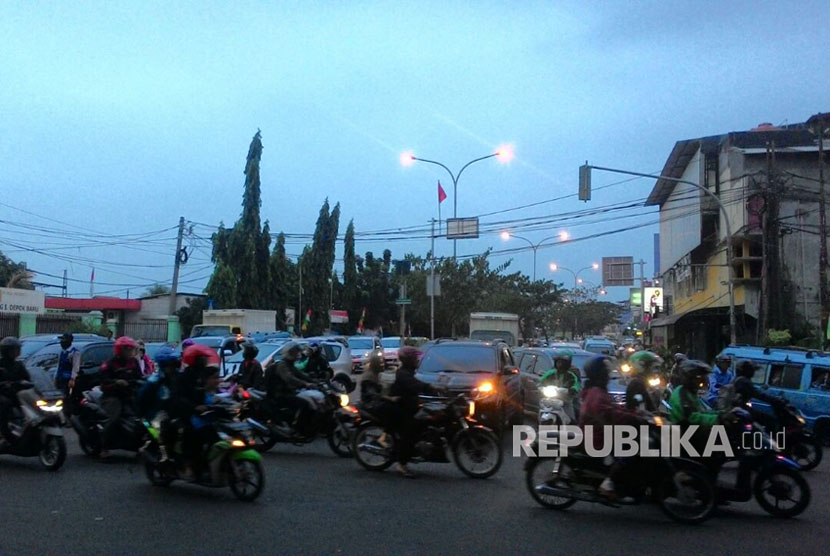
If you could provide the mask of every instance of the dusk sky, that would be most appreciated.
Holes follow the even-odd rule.
[[[398,159],[403,150],[444,163],[454,170],[506,143],[514,147],[515,159],[504,166],[492,158],[469,167],[458,183],[458,216],[482,215],[545,201],[532,207],[481,217],[482,238],[458,243],[459,256],[495,249],[494,263],[513,258],[511,268],[532,274],[532,252],[502,253],[498,250],[527,247],[523,240],[502,241],[498,232],[506,227],[535,242],[567,230],[574,241],[539,249],[536,274],[572,285],[571,276],[548,271],[550,261],[576,270],[604,257],[628,255],[647,260],[646,273],[652,275],[654,225],[582,242],[582,237],[657,220],[655,207],[568,220],[550,218],[529,229],[506,221],[555,215],[645,199],[654,181],[639,179],[596,191],[590,204],[576,200],[578,168],[584,162],[644,172],[659,172],[677,140],[750,129],[762,122],[795,123],[830,108],[830,1],[642,2],[3,2],[0,10],[0,251],[40,273],[36,281],[57,284],[67,268],[71,295],[88,296],[91,267],[95,267],[96,294],[139,296],[153,282],[170,284],[178,216],[200,224],[185,242],[196,251],[182,271],[181,291],[201,291],[210,274],[209,226],[232,225],[240,215],[245,157],[253,134],[262,130],[262,216],[276,233],[311,234],[323,199],[342,203],[341,234],[352,217],[358,233],[406,227],[417,237],[402,241],[360,240],[357,252],[392,250],[394,259],[408,252],[427,254],[429,220],[437,216],[437,179],[450,196],[442,206],[442,217],[452,216],[452,183],[441,169],[421,162],[404,168]],[[594,188],[624,180],[625,176],[595,173]],[[437,255],[452,255],[452,243],[440,238]],[[300,254],[304,238],[291,238],[288,253]],[[612,299],[626,298],[627,289],[611,289]]]

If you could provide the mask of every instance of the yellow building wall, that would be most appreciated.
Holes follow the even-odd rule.
[[[674,313],[684,313],[701,309],[715,307],[729,307],[728,282],[728,270],[726,266],[726,253],[724,249],[707,259],[706,266],[707,277],[706,288],[702,291],[692,291],[692,295],[683,298],[680,291],[672,291]],[[740,285],[735,287],[735,306],[745,305],[745,288]],[[744,263],[744,276],[749,276],[749,263]],[[748,252],[748,243],[744,248],[744,252]]]

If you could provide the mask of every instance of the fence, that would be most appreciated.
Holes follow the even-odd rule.
[[[165,319],[156,319],[152,320],[147,320],[139,322],[124,323],[124,334],[131,337],[136,340],[140,339],[150,342],[166,342],[168,333],[168,321]]]
[[[8,313],[0,313],[0,338],[8,336],[18,336],[19,332],[19,315]]]
[[[72,325],[81,321],[81,317],[77,315],[47,314],[37,316],[36,325],[36,333],[41,334],[61,334],[67,331]]]

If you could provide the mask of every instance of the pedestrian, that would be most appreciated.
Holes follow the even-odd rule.
[[[81,355],[78,349],[72,345],[74,340],[73,334],[66,332],[60,338],[60,345],[62,349],[59,355],[57,371],[55,377],[55,384],[56,388],[63,392],[64,400],[68,400],[71,388],[74,386],[74,382],[80,370]]]
[[[143,376],[151,376],[155,371],[155,366],[151,358],[147,355],[144,340],[140,340],[136,343],[138,344],[137,358],[139,363],[139,367]]]
[[[107,329],[106,335],[106,339],[109,341],[112,341],[113,339],[113,332],[111,329]]]

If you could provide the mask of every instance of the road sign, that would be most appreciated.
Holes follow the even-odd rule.
[[[398,305],[410,305],[413,303],[412,302],[411,298],[400,298],[394,302]]]
[[[426,289],[428,297],[437,296],[441,296],[441,292],[440,275],[436,274],[433,276],[426,276]],[[434,278],[434,284],[431,279]]]
[[[605,287],[616,286],[631,286],[634,284],[633,261],[633,257],[630,256],[626,257],[602,257],[602,283]]]
[[[41,314],[45,313],[45,293],[37,291],[13,288],[0,288],[0,312],[23,314]]]
[[[446,220],[447,226],[447,239],[477,239],[479,236],[479,220],[476,216],[469,218],[450,218]]]
[[[640,288],[630,288],[630,295],[629,302],[632,307],[642,307],[642,292]]]

